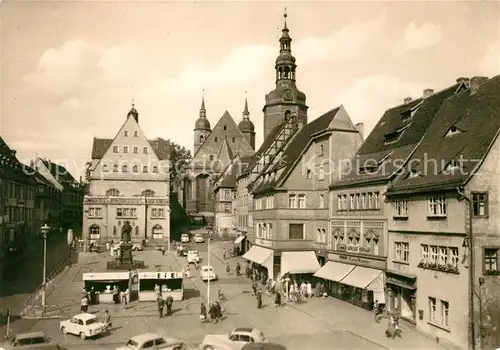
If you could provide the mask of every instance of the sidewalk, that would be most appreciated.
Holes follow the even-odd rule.
[[[313,317],[318,320],[321,324],[343,329],[347,332],[357,336],[379,346],[390,349],[418,348],[435,349],[457,349],[456,346],[442,344],[438,343],[415,330],[402,325],[402,338],[398,337],[394,339],[386,337],[385,332],[387,328],[387,319],[382,319],[379,324],[375,322],[373,313],[333,297],[326,298],[309,298],[305,304],[295,304],[287,303],[286,307],[291,308]],[[225,260],[223,258],[223,246],[218,249],[212,250],[212,255],[223,262],[229,262],[233,269],[236,262],[240,262],[241,266],[245,266],[244,259],[240,256]],[[239,283],[244,284],[250,287],[251,281],[246,278]],[[269,295],[269,299],[273,299],[274,295]]]

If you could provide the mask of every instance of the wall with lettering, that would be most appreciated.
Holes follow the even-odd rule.
[[[386,259],[373,259],[368,257],[354,256],[345,254],[338,254],[328,253],[328,260],[335,261],[347,264],[363,266],[376,269],[380,269],[382,270],[386,269]]]

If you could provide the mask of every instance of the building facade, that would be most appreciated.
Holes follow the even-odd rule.
[[[46,224],[53,228],[57,228],[61,227],[62,204],[61,203],[62,191],[55,187],[52,182],[45,178],[40,172],[36,171],[34,175],[37,184],[35,200],[36,200],[35,209],[35,222],[37,227],[40,227]]]
[[[114,139],[94,139],[92,154],[92,163],[89,169],[90,182],[89,187],[89,194],[84,197],[83,233],[87,239],[105,241],[121,241],[124,226],[127,221],[132,228],[131,239],[135,241],[161,242],[170,240],[169,163],[170,147],[169,142],[162,139],[148,140],[139,126],[139,119],[137,110],[133,106],[128,114],[125,122],[119,130]]]
[[[390,234],[388,264],[389,271],[405,276],[411,283],[394,280],[394,287],[389,285],[389,309],[398,311],[419,329],[435,338],[453,343],[464,348],[470,348],[473,341],[481,348],[497,347],[500,335],[499,330],[500,279],[498,257],[499,236],[498,205],[500,182],[499,174],[500,144],[498,137],[500,130],[500,119],[498,115],[500,76],[489,79],[475,76],[465,88],[445,101],[430,125],[427,133],[411,158],[409,164],[388,189],[387,195],[393,210],[389,218],[389,230]],[[470,249],[475,253],[471,260]]]
[[[8,249],[12,248],[19,252],[23,251],[36,237],[39,232],[35,224],[35,201],[36,181],[31,175],[30,169],[19,161],[16,157],[16,151],[11,149],[1,137],[0,140],[0,178],[2,201],[1,205],[2,209],[2,214],[0,224],[0,257],[6,256]]]
[[[386,304],[386,285],[387,257],[390,249],[387,217],[392,210],[386,202],[385,195],[387,187],[415,149],[424,135],[428,127],[444,100],[465,88],[461,81],[437,93],[427,88],[422,97],[414,100],[407,98],[404,104],[392,108],[386,111],[355,156],[350,162],[348,170],[330,188],[331,207],[328,240],[328,262],[323,269],[317,272],[316,276],[324,279],[327,283],[330,294],[364,308],[371,309],[375,301],[381,304]],[[405,281],[408,276],[401,272],[391,279],[387,278],[389,283],[397,277]]]
[[[247,99],[245,103],[242,119],[238,125],[227,111],[223,115],[212,130],[208,117],[203,98],[198,119],[195,124],[194,135],[194,149],[192,161],[187,167],[183,182],[182,198],[181,202],[186,210],[190,215],[204,216],[208,220],[213,220],[214,210],[214,183],[221,173],[232,162],[236,155],[246,157],[254,155],[255,141],[254,124],[250,121]]]

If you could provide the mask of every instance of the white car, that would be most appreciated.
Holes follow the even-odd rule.
[[[234,328],[229,334],[210,334],[205,336],[200,346],[201,350],[239,350],[249,343],[267,343],[266,339],[261,331],[257,329],[248,327]]]
[[[142,243],[133,243],[132,250],[135,251],[140,251],[144,250],[144,245],[143,247]]]
[[[132,350],[151,349],[179,350],[181,350],[185,348],[184,342],[180,340],[171,338],[165,338],[159,334],[151,333],[147,333],[139,335],[130,338],[124,346],[117,348],[117,350],[127,350],[134,349]]]
[[[212,281],[217,279],[217,276],[212,266],[202,266],[200,272],[201,277],[202,281]]]
[[[182,234],[181,237],[181,243],[189,243],[190,241],[189,235],[187,234]]]
[[[204,239],[202,235],[198,233],[194,236],[194,242],[197,243],[204,243],[205,240]]]
[[[60,321],[60,327],[61,331],[65,334],[72,334],[80,336],[81,339],[84,340],[89,337],[94,337],[105,332],[105,324],[98,321],[96,316],[92,314],[87,313],[83,313],[75,316],[70,319],[66,320]]]
[[[198,263],[200,260],[199,254],[197,250],[190,250],[192,251],[188,251],[187,255],[187,259],[188,263]]]

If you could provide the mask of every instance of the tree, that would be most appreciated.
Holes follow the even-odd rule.
[[[183,146],[180,145],[168,139],[170,146],[170,193],[174,192],[175,185],[178,181],[181,175],[185,173],[188,166],[192,159],[191,152]]]

